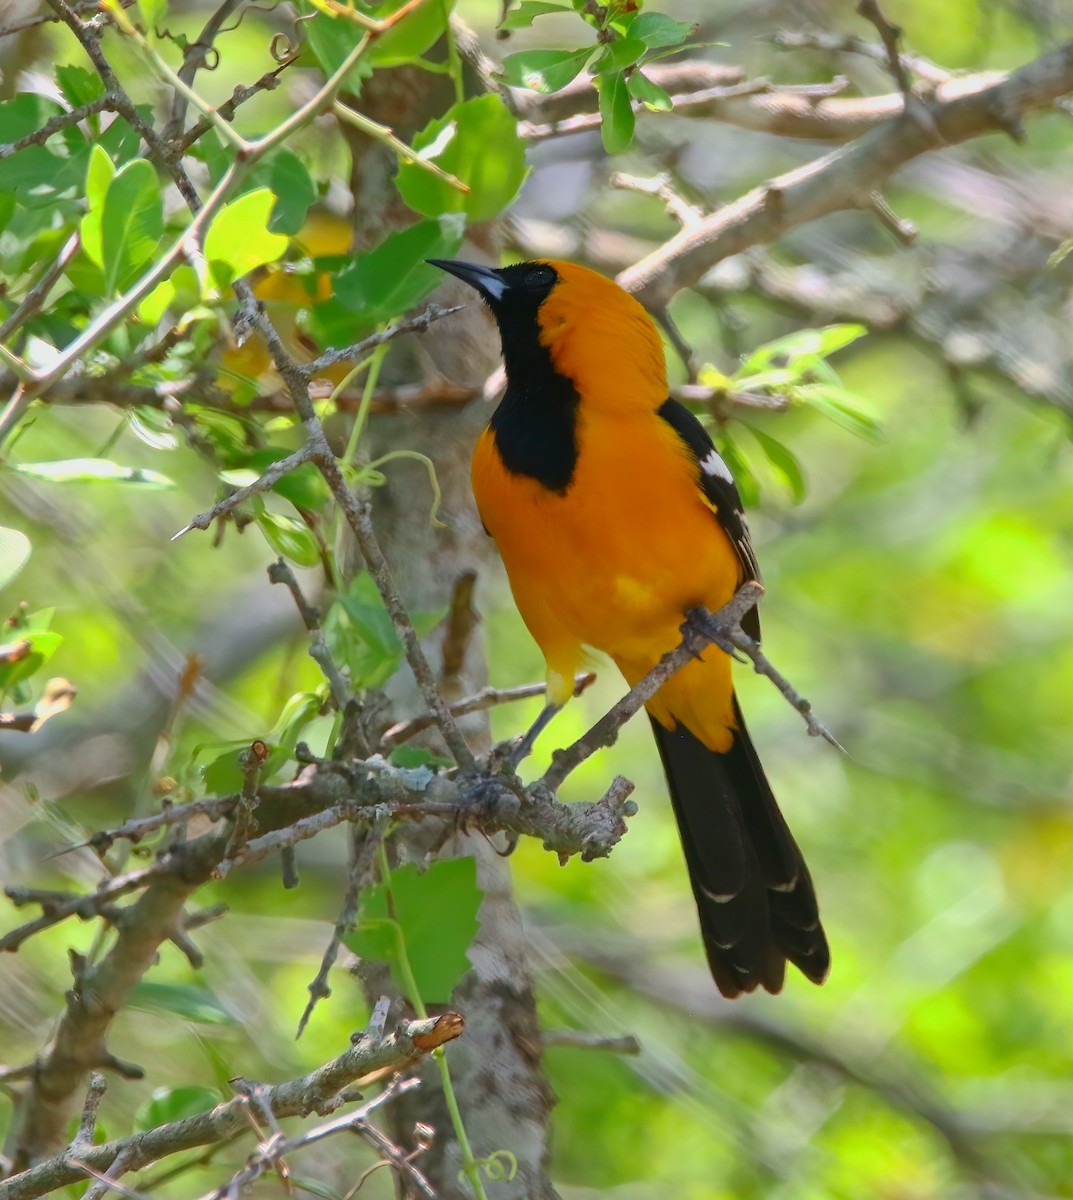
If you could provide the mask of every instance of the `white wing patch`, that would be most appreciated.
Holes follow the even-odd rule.
[[[725,462],[718,452],[714,447],[700,463],[701,469],[707,475],[716,477],[730,484],[734,483],[733,477]]]

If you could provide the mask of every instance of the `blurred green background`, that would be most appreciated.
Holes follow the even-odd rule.
[[[794,450],[808,487],[798,505],[733,420],[726,430],[756,469],[759,498],[749,515],[768,591],[763,610],[766,649],[844,745],[847,755],[807,738],[802,722],[767,683],[738,670],[743,708],[776,792],[810,864],[831,938],[835,968],[822,990],[793,975],[784,994],[722,1002],[709,982],[659,764],[643,721],[571,777],[565,799],[593,798],[616,772],[636,780],[640,813],[609,861],[565,865],[526,841],[511,860],[528,923],[544,1026],[639,1036],[639,1057],[553,1044],[545,1057],[556,1096],[553,1175],[563,1196],[701,1200],[1073,1196],[1073,504],[1068,265],[1045,266],[1070,224],[1073,124],[1058,111],[1031,121],[1027,146],[994,136],[913,163],[887,197],[921,228],[917,245],[904,249],[865,214],[843,214],[794,232],[761,265],[790,273],[794,301],[757,282],[757,258],[726,263],[671,309],[699,359],[729,373],[750,348],[796,328],[868,316],[881,300],[893,316],[832,359],[844,383],[880,420],[883,439],[870,442],[806,409],[748,419]],[[255,527],[213,548],[209,534],[167,540],[213,497],[214,473],[184,448],[149,450],[108,410],[43,411],[17,448],[23,461],[93,455],[112,438],[120,461],[166,472],[177,488],[137,495],[106,486],[0,482],[3,522],[26,529],[34,555],[3,603],[52,608],[64,641],[49,668],[78,685],[76,707],[49,723],[50,748],[0,792],[0,866],[6,883],[93,887],[99,871],[88,851],[47,858],[57,847],[151,805],[152,765],[124,760],[131,730],[165,723],[185,655],[204,654],[215,674],[174,720],[168,762],[190,763],[199,744],[261,735],[293,692],[318,680],[285,597],[264,576],[274,554]],[[198,935],[207,965],[195,973],[171,946],[112,1038],[116,1055],[153,1066],[146,1082],[114,1084],[101,1116],[109,1136],[121,1136],[157,1085],[285,1078],[338,1053],[365,1016],[360,988],[341,972],[300,1043],[292,1038],[346,881],[346,845],[339,830],[301,847],[302,887],[284,892],[272,867],[206,887],[200,899],[232,910]],[[613,270],[673,231],[657,201],[606,189],[607,164],[596,135],[539,145],[511,233],[517,253],[549,252],[551,230],[571,253]],[[646,117],[620,170],[671,170],[687,194],[713,207],[823,149],[699,121]],[[911,48],[952,69],[1007,69],[1070,34],[1068,4],[890,3]],[[777,52],[761,35],[802,24],[870,34],[837,4],[662,4],[726,44],[703,53],[785,82],[823,79],[848,68],[864,90],[889,90],[880,67],[820,52]],[[44,1043],[69,981],[66,948],[88,949],[95,931],[68,922],[0,962],[0,1034],[7,1063],[24,1062]],[[505,686],[542,678],[543,666],[497,570],[481,577],[478,593],[492,681]],[[621,693],[613,672],[601,668],[599,682],[557,720],[528,767],[533,775]],[[347,1175],[334,1142],[308,1170],[340,1195]],[[263,50],[266,18],[250,12],[227,51]],[[291,104],[284,87],[245,112],[252,129],[274,120]],[[495,3],[460,4],[494,55]],[[194,1195],[222,1175],[212,1164],[153,1194]],[[540,703],[496,710],[496,736],[519,732]],[[76,50],[53,29],[41,41],[36,69]],[[1,747],[10,774],[28,749],[7,736]],[[309,149],[331,170],[332,153],[312,137]],[[386,1197],[388,1180],[374,1177],[364,1192]],[[21,916],[3,900],[0,926]]]

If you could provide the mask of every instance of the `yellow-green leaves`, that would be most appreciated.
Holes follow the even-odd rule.
[[[420,155],[461,180],[470,190],[465,192],[414,164],[402,162],[397,177],[397,185],[404,200],[414,211],[434,217],[444,213],[462,212],[472,221],[483,221],[495,216],[508,206],[518,193],[528,173],[525,161],[525,147],[517,132],[515,119],[498,96],[489,94],[455,104],[443,117],[431,122],[414,138],[413,147]]]
[[[287,248],[288,238],[269,230],[268,223],[276,197],[268,188],[260,188],[243,195],[223,207],[211,224],[204,240],[204,255],[217,286],[224,287],[256,268],[279,259]]]
[[[163,233],[163,216],[161,190],[155,171],[149,162],[143,159],[134,159],[116,172],[106,151],[98,144],[91,151],[86,178],[88,210],[81,223],[82,243],[86,256],[102,271],[105,295],[109,295],[129,284],[155,253]]]

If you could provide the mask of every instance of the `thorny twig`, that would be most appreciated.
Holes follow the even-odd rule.
[[[319,666],[328,683],[333,703],[339,713],[344,711],[350,699],[350,690],[332,656],[322,631],[320,612],[306,599],[290,566],[281,557],[267,569],[270,582],[284,584],[291,593],[304,625],[310,635],[309,654]]]
[[[380,850],[389,827],[389,818],[384,816],[377,819],[358,844],[356,831],[351,829],[351,863],[342,907],[315,978],[308,986],[309,1000],[299,1021],[296,1038],[300,1038],[317,1003],[331,995],[328,978],[346,934],[354,929],[357,923],[359,898],[362,891],[370,885],[374,876]]]
[[[405,1021],[389,1032],[386,1028],[387,1004],[378,1005],[364,1034],[353,1036],[351,1049],[306,1075],[266,1088],[264,1099],[277,1119],[334,1112],[343,1101],[342,1093],[353,1083],[382,1069],[412,1063],[445,1042],[463,1034],[463,1019],[454,1012],[425,1019]],[[62,1187],[84,1181],[84,1165],[105,1173],[122,1154],[126,1171],[134,1171],[181,1151],[224,1141],[248,1128],[246,1098],[238,1096],[212,1110],[102,1144],[82,1147],[76,1164],[66,1150],[0,1182],[0,1200],[29,1200]]]

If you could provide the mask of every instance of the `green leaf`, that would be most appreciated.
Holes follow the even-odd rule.
[[[367,57],[371,66],[390,67],[410,64],[433,47],[446,31],[446,22],[456,0],[427,0],[424,4],[408,14],[374,41]],[[398,10],[404,0],[388,0],[372,9],[369,15],[377,19],[382,19]]]
[[[800,330],[758,347],[741,366],[735,376],[736,380],[745,375],[765,369],[775,358],[784,358],[791,364],[802,361],[822,359],[867,334],[867,327],[859,324],[838,324],[821,328]]]
[[[840,385],[825,382],[798,385],[794,389],[794,397],[814,408],[848,430],[873,442],[882,441],[884,435],[881,423],[861,399]]]
[[[325,76],[333,75],[365,35],[357,23],[344,18],[331,16],[315,7],[309,0],[300,0],[297,6],[304,19],[300,24],[305,37]],[[343,87],[354,92],[360,91],[363,78],[372,71],[367,56],[363,56],[344,79]]]
[[[56,81],[65,98],[74,109],[100,98],[105,92],[104,84],[96,72],[77,65],[63,64],[55,68]]]
[[[153,255],[163,232],[163,218],[161,189],[154,169],[146,159],[136,159],[122,168],[109,183],[103,209],[101,229],[101,252],[106,292],[110,295]]]
[[[25,627],[11,632],[10,642],[29,642],[28,652],[15,660],[0,664],[0,694],[35,674],[37,670],[47,662],[63,642],[62,636],[57,633]]]
[[[502,76],[510,86],[522,87],[544,94],[553,93],[567,86],[582,71],[594,52],[594,47],[586,47],[576,50],[527,50],[507,55],[502,64]]]
[[[360,925],[344,939],[349,948],[362,957],[390,961],[393,977],[404,993],[407,987],[405,972],[399,970],[398,937],[402,937],[419,996],[427,1004],[446,1003],[470,964],[466,953],[479,927],[477,914],[483,894],[477,884],[475,859],[467,857],[435,861],[421,874],[412,863],[391,872],[389,910],[388,889],[382,884],[370,890],[362,899]]]
[[[132,433],[145,444],[157,450],[169,450],[178,448],[179,442],[173,431],[173,419],[166,413],[154,408],[143,406],[129,411],[127,418],[129,427]]]
[[[9,527],[0,526],[0,587],[5,586],[17,576],[29,558],[32,547],[29,538],[20,531]]]
[[[277,553],[303,567],[314,567],[320,563],[321,559],[318,543],[307,526],[299,518],[273,513],[262,506],[256,517],[257,523],[269,544]]]
[[[399,667],[403,658],[403,647],[373,579],[367,572],[356,575],[345,593],[338,594],[324,621],[325,634],[334,653],[347,664],[353,682],[360,687],[378,687],[387,681]],[[431,631],[444,619],[447,609],[410,612],[411,620],[419,635],[424,636]]]
[[[431,122],[414,139],[413,148],[470,187],[465,193],[416,164],[402,162],[395,181],[404,200],[415,211],[430,216],[462,211],[474,223],[492,218],[508,206],[517,195],[527,175],[524,144],[517,132],[516,120],[499,96],[489,93],[454,105],[444,116]]]
[[[663,13],[642,12],[628,25],[628,35],[630,39],[640,39],[648,49],[653,49],[680,45],[695,33],[697,27],[675,19]]]
[[[288,239],[269,230],[268,220],[276,198],[269,188],[261,188],[244,194],[223,208],[212,221],[204,242],[204,253],[217,284],[223,288],[257,267],[276,260],[286,251]]]
[[[424,747],[412,745],[402,745],[392,750],[389,756],[389,760],[393,765],[406,769],[411,769],[424,766],[434,769],[453,767],[453,761]]]
[[[621,71],[636,64],[645,53],[646,47],[644,42],[633,38],[621,38],[606,45],[593,66],[594,73],[602,74],[612,71]]]
[[[82,247],[87,257],[98,267],[103,267],[102,231],[104,208],[108,190],[115,173],[115,167],[107,152],[99,145],[95,144],[91,150],[87,168],[85,188],[88,209],[80,225]]]
[[[157,325],[175,298],[176,290],[174,283],[168,278],[159,283],[141,302],[136,309],[138,320],[144,324],[152,327]]]
[[[270,162],[269,186],[276,198],[268,224],[269,232],[291,236],[298,233],[305,221],[307,211],[317,198],[317,189],[305,166],[294,152],[283,147],[273,155]]]
[[[427,295],[442,278],[442,273],[426,264],[425,258],[451,257],[462,243],[466,221],[461,213],[450,213],[437,218],[424,220],[400,232],[390,234],[371,251],[361,255],[338,275],[333,282],[333,295],[337,301],[364,318],[369,325],[405,313]]]
[[[795,503],[801,503],[805,496],[807,489],[802,469],[799,461],[789,448],[782,443],[756,427],[748,425],[749,430],[760,446],[773,471],[788,487]]]
[[[638,69],[631,73],[628,80],[628,87],[631,97],[653,111],[670,111],[673,107],[673,99],[662,87],[651,80]]]
[[[569,6],[558,3],[553,3],[548,0],[523,0],[517,8],[508,11],[497,28],[504,31],[516,30],[529,27],[536,18],[544,15],[566,13],[572,11]]]
[[[216,1089],[192,1085],[173,1088],[160,1087],[154,1090],[151,1097],[138,1108],[134,1118],[134,1131],[140,1132],[210,1111],[224,1098]]]
[[[78,458],[66,460],[11,465],[10,469],[22,474],[51,482],[64,483],[107,482],[134,485],[150,489],[163,489],[175,486],[172,480],[164,475],[151,470],[121,465],[106,459],[92,458]]]
[[[724,431],[715,441],[718,449],[733,477],[745,508],[753,507],[758,500],[759,489],[756,477],[748,461],[733,438]]]
[[[145,29],[149,32],[153,32],[166,18],[168,6],[168,0],[137,0],[139,10],[141,14]]]
[[[177,1016],[200,1023],[219,1025],[236,1023],[237,1017],[219,998],[206,988],[185,984],[140,981],[131,991],[128,1003],[134,1008]]]
[[[0,143],[14,142],[37,130],[53,117],[64,111],[58,103],[45,97],[39,93],[26,91],[7,101],[0,103]]]
[[[274,484],[272,489],[300,509],[317,510],[323,507],[330,497],[331,493],[321,474],[313,464],[309,463],[290,471]],[[233,486],[241,487],[253,482],[258,478],[275,462],[291,453],[289,449],[277,446],[270,446],[242,457],[240,467],[232,466],[228,470],[220,472],[220,479]]]
[[[599,107],[602,119],[601,131],[604,147],[608,154],[619,154],[629,146],[633,137],[635,120],[628,87],[624,74],[620,71],[611,71],[598,76],[597,83],[599,94]]]

